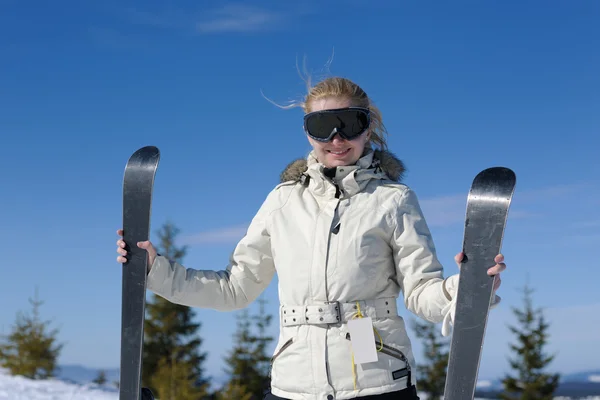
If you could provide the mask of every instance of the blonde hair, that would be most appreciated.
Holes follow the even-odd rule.
[[[382,116],[380,111],[369,98],[364,90],[358,85],[349,79],[340,77],[331,77],[323,80],[311,88],[310,85],[302,107],[305,113],[311,112],[311,104],[315,101],[326,98],[332,98],[345,99],[349,100],[350,104],[355,107],[361,107],[369,109],[371,122],[369,128],[371,135],[370,142],[382,150],[386,150],[387,146],[386,135],[388,134],[382,120]]]
[[[326,98],[348,99],[351,106],[367,108],[370,112],[370,123],[369,130],[371,135],[368,143],[374,145],[381,150],[387,150],[387,141],[386,137],[388,133],[383,123],[381,112],[378,108],[369,98],[364,90],[358,85],[349,79],[340,77],[330,77],[323,80],[311,87],[311,81],[309,77],[306,81],[307,89],[307,93],[302,101],[296,101],[287,106],[280,106],[267,98],[267,100],[279,107],[286,109],[296,107],[301,107],[305,113],[311,112],[311,104],[315,101]]]

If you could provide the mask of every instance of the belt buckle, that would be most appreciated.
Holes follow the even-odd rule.
[[[339,301],[329,301],[324,304],[332,305],[333,303],[337,321],[338,323],[341,322],[342,318],[341,307]]]

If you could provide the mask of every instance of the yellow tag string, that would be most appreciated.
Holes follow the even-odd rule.
[[[374,328],[373,328],[375,333],[376,333],[380,340],[379,339],[380,345],[380,346],[377,350],[379,353],[383,348],[383,340],[381,336],[378,331]]]
[[[352,364],[353,382],[354,386],[354,390],[357,390],[357,380],[356,367],[354,361],[354,356],[353,352],[351,352]]]
[[[362,318],[364,317],[361,311],[360,304],[361,303],[357,302],[357,312],[353,317],[353,319],[359,317],[357,318]]]
[[[352,350],[351,352],[352,366],[353,380],[354,390],[357,390],[357,378],[356,365],[354,361],[354,355]],[[359,318],[364,318],[364,316],[360,308],[360,303],[356,301],[357,308],[357,312],[352,318],[352,319]],[[380,352],[383,348],[383,340],[381,336],[375,327],[373,327],[374,332],[379,338],[380,346],[377,350],[377,352]]]

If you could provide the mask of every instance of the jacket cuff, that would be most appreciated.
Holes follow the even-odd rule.
[[[444,295],[448,301],[452,301],[455,297],[457,292],[459,276],[459,274],[455,274],[445,279],[442,286]]]
[[[155,293],[159,293],[163,287],[165,280],[168,278],[170,266],[170,262],[167,258],[163,256],[157,255],[155,258],[147,277],[146,285],[147,289]]]
[[[459,273],[449,277],[444,280],[442,286],[444,294],[447,300],[452,301],[456,295],[458,289]],[[490,306],[490,310],[494,308],[501,302],[501,296],[495,295],[494,299]]]
[[[453,328],[456,305],[456,296],[458,285],[459,274],[456,274],[445,279],[442,286],[444,294],[448,299],[449,301],[448,305],[442,310],[443,318],[441,331],[443,336],[449,336]],[[491,310],[495,308],[501,301],[501,297],[495,294],[494,299],[489,308]]]
[[[495,295],[494,300],[491,304],[490,306],[490,310],[494,309],[501,301],[502,300],[501,297],[496,294]]]

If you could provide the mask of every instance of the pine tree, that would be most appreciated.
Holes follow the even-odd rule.
[[[38,292],[36,288],[34,299],[29,299],[33,309],[31,316],[21,312],[17,314],[16,322],[11,334],[4,338],[4,343],[0,345],[0,365],[9,370],[11,374],[24,376],[33,379],[46,379],[54,376],[57,366],[57,359],[63,346],[57,343],[58,330],[48,330],[49,321],[41,321],[39,309],[43,302],[38,299]]]
[[[224,389],[216,395],[216,400],[252,400],[253,398],[247,387],[241,384],[231,382],[226,385]]]
[[[446,378],[449,355],[449,341],[443,339],[436,325],[426,321],[422,322],[415,320],[413,324],[416,336],[421,339],[424,348],[423,355],[426,362],[417,366],[417,370],[419,374],[419,391],[427,395],[428,400],[439,399],[443,396]]]
[[[178,386],[179,393],[191,393],[189,398],[186,394],[178,394],[177,400],[198,399],[198,393],[204,393],[208,385],[207,381],[204,376],[203,364],[206,358],[206,353],[199,351],[203,341],[198,335],[201,324],[192,322],[195,314],[192,308],[172,303],[159,296],[155,296],[146,304],[147,316],[144,327],[145,335],[143,367],[143,379],[144,385],[150,388],[160,400],[169,400],[170,388]],[[159,232],[159,243],[156,248],[160,254],[174,261],[181,263],[187,251],[186,247],[175,247],[175,238],[180,231],[174,224],[167,222]]]
[[[500,397],[505,400],[552,400],[559,383],[560,374],[549,374],[542,372],[553,360],[554,356],[545,354],[544,349],[548,340],[548,331],[549,325],[545,319],[541,309],[534,309],[531,295],[534,291],[526,285],[523,290],[524,294],[524,309],[512,308],[520,327],[509,326],[510,330],[517,338],[518,344],[511,344],[510,348],[515,354],[515,358],[509,360],[512,369],[517,372],[516,378],[507,374],[503,380],[504,392]]]
[[[105,371],[101,370],[100,370],[97,376],[93,381],[95,383],[99,385],[104,385],[107,381],[106,375]]]
[[[240,310],[237,316],[237,329],[234,335],[234,346],[225,360],[227,366],[224,371],[231,376],[225,390],[240,390],[245,389],[250,395],[249,400],[262,400],[270,385],[270,358],[266,350],[267,346],[274,339],[266,335],[266,330],[271,322],[272,316],[267,314],[265,310],[266,301],[262,298],[258,299],[259,306],[259,312],[252,317],[248,310]]]
[[[194,376],[189,373],[195,368],[188,360],[183,360],[179,361],[174,357],[170,359],[161,358],[158,363],[157,369],[150,382],[152,387],[156,389],[155,395],[160,394],[160,400],[196,400],[204,398],[207,394],[205,385],[196,385]]]
[[[262,396],[270,387],[270,366],[271,356],[269,355],[267,350],[269,345],[274,339],[272,336],[267,336],[267,330],[271,324],[273,316],[266,312],[266,307],[267,301],[261,296],[257,301],[259,309],[258,308],[258,313],[253,316],[254,324],[257,330],[256,334],[253,338],[254,346],[253,358],[261,381],[260,389],[257,388],[255,394],[261,394],[260,400]]]

